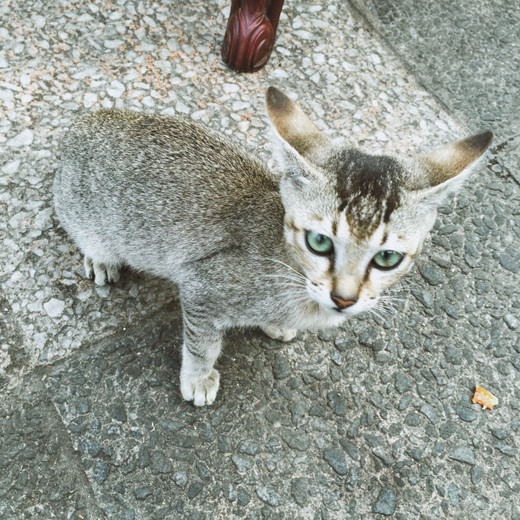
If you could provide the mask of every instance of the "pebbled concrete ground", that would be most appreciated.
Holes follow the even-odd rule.
[[[484,0],[428,1],[417,4],[411,1],[378,0],[350,0],[352,4],[363,14],[375,30],[383,36],[386,42],[403,61],[415,77],[458,118],[468,127],[474,130],[490,127],[498,134],[518,134],[520,106],[520,79],[518,72],[520,65],[520,4],[503,0],[492,2]]]
[[[418,6],[413,1],[377,0],[351,0],[351,4],[397,56],[418,81],[464,126],[475,132],[487,128],[493,129],[496,135],[497,143],[513,141],[504,154],[498,154],[493,170],[497,175],[509,175],[520,185],[520,75],[520,4],[501,0],[495,2],[462,0],[454,2],[445,0],[421,2]]]
[[[518,164],[513,136],[517,130],[515,67],[518,41],[511,23],[518,9],[493,2],[434,4],[356,2],[356,17],[347,4],[285,6],[275,52],[265,70],[251,76],[232,73],[220,63],[218,53],[227,15],[227,2],[49,3],[33,0],[0,6],[0,208],[5,218],[0,219],[0,390],[0,519],[136,519],[368,519],[519,519],[520,300],[518,294],[520,266]],[[103,106],[119,106],[165,114],[182,113],[219,129],[269,160],[267,124],[262,95],[268,84],[276,84],[298,98],[322,127],[371,151],[409,154],[486,126],[498,132],[497,145],[462,192],[444,208],[415,271],[392,292],[391,307],[380,317],[361,316],[348,322],[344,328],[315,335],[302,333],[290,344],[280,344],[255,331],[232,331],[219,362],[223,386],[214,407],[199,410],[181,400],[178,385],[181,324],[174,288],[162,280],[127,272],[119,285],[101,291],[83,278],[80,256],[54,219],[49,190],[59,159],[57,148],[60,134],[78,114]],[[486,387],[501,399],[492,412],[470,402],[475,383]],[[468,63],[481,64],[468,77]]]

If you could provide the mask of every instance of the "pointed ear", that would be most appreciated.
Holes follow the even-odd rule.
[[[484,153],[491,143],[493,136],[492,132],[488,131],[467,138],[459,141],[453,142],[436,149],[418,158],[428,168],[430,184],[433,186],[440,184],[461,174],[465,169],[476,161]]]
[[[277,138],[277,142],[273,146],[274,157],[283,173],[284,177],[290,180],[294,186],[300,189],[308,185],[325,182],[325,178],[320,170],[314,166],[297,152],[294,148],[281,138]]]
[[[315,126],[294,101],[276,88],[272,86],[268,88],[266,95],[266,105],[270,119],[278,135],[295,150],[298,154],[312,162],[316,162],[322,152],[331,146],[331,142],[329,138]]]
[[[471,168],[487,149],[491,143],[494,136],[492,132],[487,131],[462,140],[450,143],[418,157],[417,160],[426,179],[414,179],[424,186],[420,191],[422,199],[431,199],[431,203],[439,204],[446,195],[457,190],[470,172]],[[425,184],[431,187],[424,189]]]

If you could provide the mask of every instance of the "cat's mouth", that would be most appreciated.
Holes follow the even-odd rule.
[[[333,295],[329,295],[329,301],[327,301],[322,298],[317,298],[315,294],[313,297],[322,309],[335,316],[350,317],[358,315],[368,311],[375,305],[376,299],[365,301],[367,300],[362,299],[338,301],[338,298]]]
[[[307,277],[306,284],[307,292],[310,298],[324,311],[328,314],[337,318],[341,317],[345,318],[360,314],[372,307],[372,301],[367,302],[364,298],[350,297],[344,297],[330,290],[326,283],[313,281]]]
[[[331,294],[330,297],[333,302],[334,302],[335,306],[335,310],[342,312],[347,309],[352,307],[358,302],[357,298],[353,299],[347,299],[343,298],[336,294]]]
[[[358,314],[362,312],[362,311],[359,307],[354,304],[347,308],[343,308],[336,306],[332,306],[332,311],[333,313],[345,316],[353,316]]]
[[[353,316],[362,312],[362,305],[359,304],[358,300],[344,300],[330,294],[326,295],[309,288],[309,295],[311,298],[318,306],[329,314],[336,316],[342,316],[344,317]]]

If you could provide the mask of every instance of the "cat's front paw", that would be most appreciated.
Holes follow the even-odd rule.
[[[277,340],[286,342],[293,340],[297,333],[297,329],[284,329],[273,326],[264,326],[266,327],[261,327],[264,333],[271,338]]]
[[[84,267],[87,278],[94,279],[96,285],[103,286],[107,283],[117,283],[120,278],[120,274],[118,268],[113,266],[97,263],[93,261],[90,257],[84,256]]]
[[[219,373],[216,369],[212,369],[208,376],[201,378],[185,373],[181,369],[181,392],[184,399],[188,401],[193,401],[195,406],[200,406],[211,405],[215,400],[219,387],[219,382],[220,378]]]

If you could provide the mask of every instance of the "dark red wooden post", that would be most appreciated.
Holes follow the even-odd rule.
[[[284,0],[233,0],[221,52],[223,60],[230,68],[240,72],[254,72],[262,68],[268,61],[274,46],[276,31]]]

